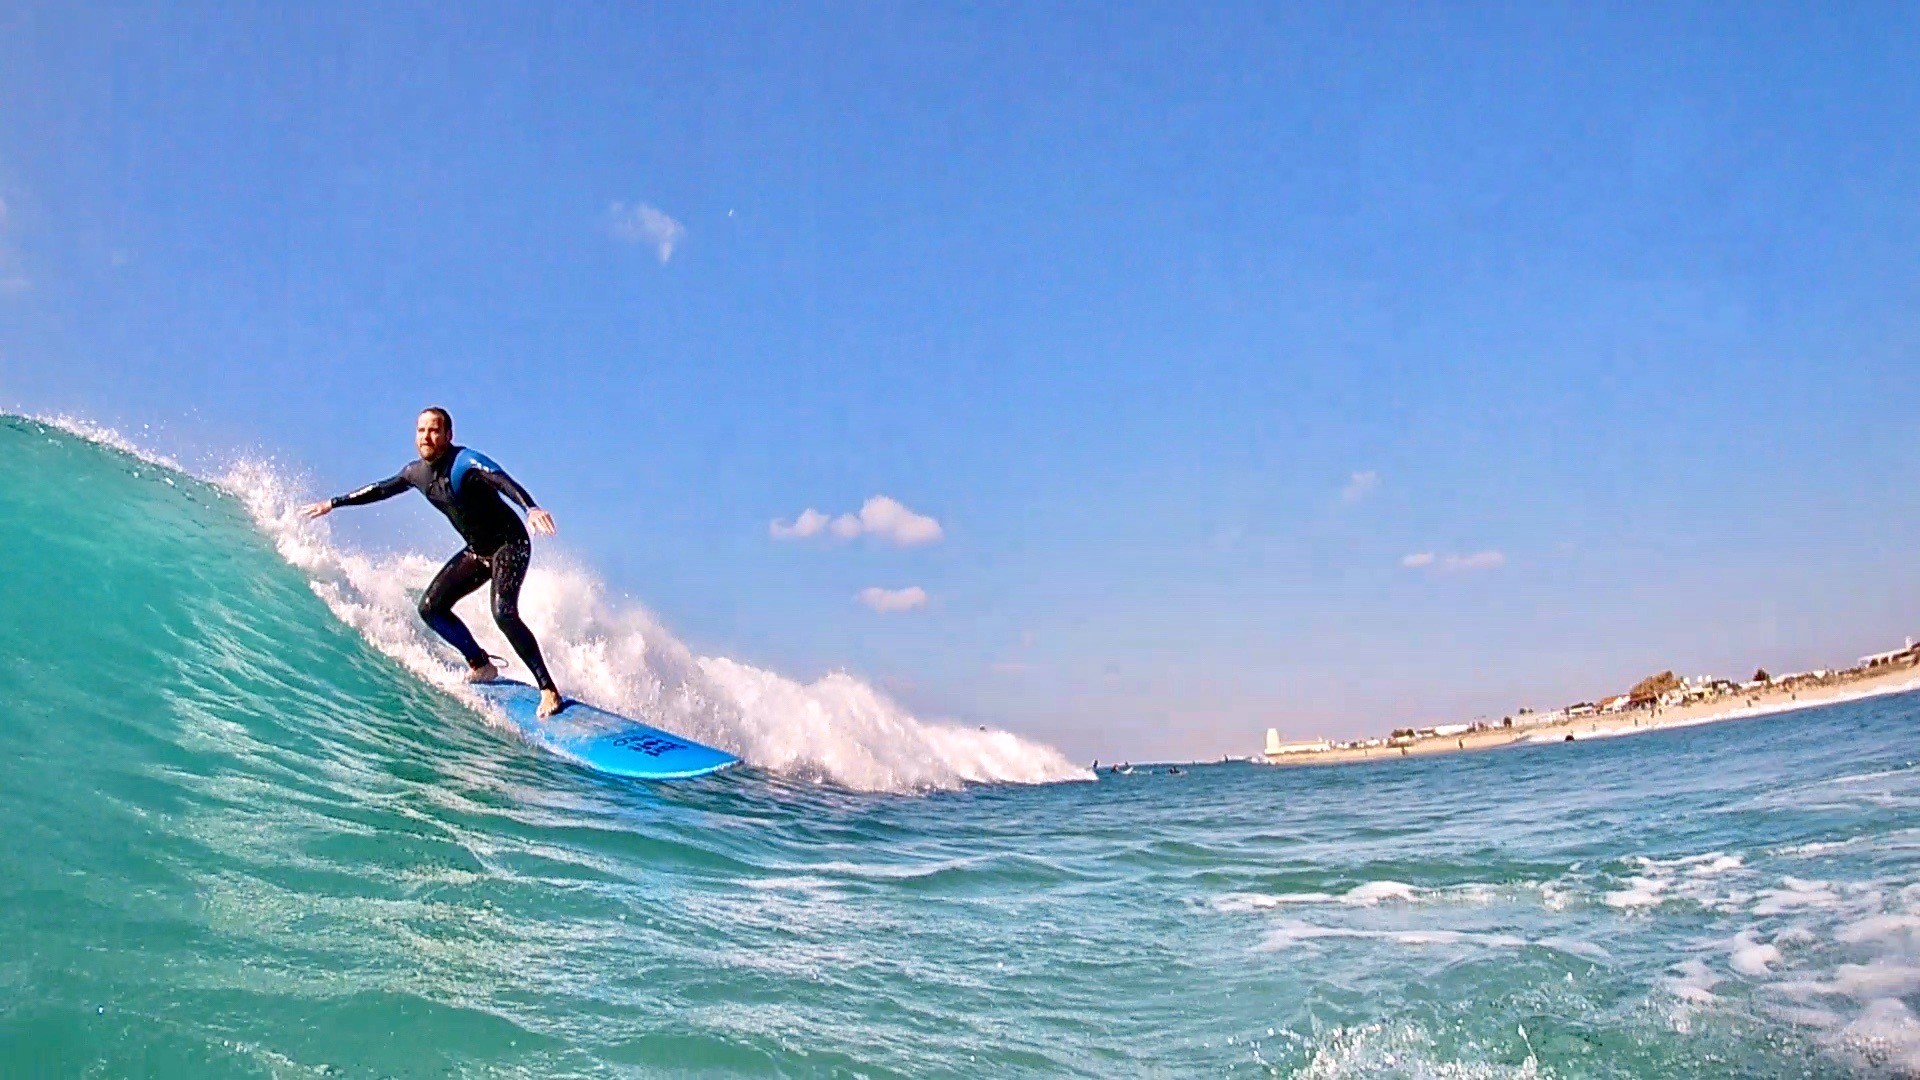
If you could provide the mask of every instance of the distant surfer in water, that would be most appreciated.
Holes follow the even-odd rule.
[[[536,714],[544,719],[564,706],[544,663],[536,640],[519,616],[517,601],[531,557],[531,542],[525,527],[500,496],[504,495],[526,511],[526,521],[537,534],[552,535],[557,531],[550,513],[538,507],[529,493],[488,457],[452,443],[452,420],[447,410],[433,406],[418,414],[414,444],[420,456],[392,477],[341,496],[304,507],[307,518],[319,518],[339,507],[375,503],[416,488],[448,518],[467,543],[437,574],[421,598],[418,610],[424,621],[467,659],[470,683],[498,679],[498,671],[453,610],[454,604],[492,579],[492,611],[497,624],[533,675],[542,695]]]

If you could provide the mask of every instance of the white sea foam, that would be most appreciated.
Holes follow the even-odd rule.
[[[1826,882],[1805,880],[1790,876],[1783,876],[1780,887],[1759,889],[1756,901],[1751,910],[1756,916],[1772,916],[1803,909],[1831,909],[1840,903],[1840,897],[1834,886]]]
[[[1309,892],[1285,894],[1242,893],[1226,894],[1212,899],[1211,904],[1214,910],[1224,913],[1237,913],[1274,908],[1289,904],[1331,903],[1338,899],[1334,894],[1320,892]]]
[[[1859,1014],[1838,1031],[1831,1041],[1842,1054],[1876,1070],[1890,1066],[1899,1070],[1899,1075],[1910,1076],[1920,1069],[1920,1023],[1906,1004],[1895,997],[1870,1000]]]
[[[1873,770],[1866,772],[1835,777],[1824,782],[1832,784],[1855,784],[1875,780],[1906,776],[1912,772],[1913,767],[1910,763],[1896,768]]]
[[[522,593],[521,613],[541,641],[549,669],[570,694],[728,749],[755,766],[859,790],[908,791],[955,787],[968,782],[1043,783],[1094,778],[1052,747],[1007,732],[922,721],[861,680],[840,672],[806,684],[723,657],[697,657],[638,604],[614,602],[594,573],[543,549]],[[441,562],[418,554],[369,556],[334,544],[326,523],[302,519],[300,487],[269,462],[243,459],[210,479],[239,499],[285,560],[307,576],[315,592],[338,617],[385,654],[483,713],[490,707],[468,689],[448,652],[422,625],[415,611],[416,599]],[[187,472],[178,462],[143,448],[111,428],[63,415],[28,418],[175,472]],[[460,612],[484,648],[503,657],[513,654],[486,612],[484,595],[466,601]]]
[[[1376,917],[1384,904],[1397,908],[1415,906],[1438,913],[1463,906],[1478,907],[1533,891],[1534,886],[1500,887],[1475,883],[1425,889],[1393,880],[1366,882],[1343,893],[1309,892],[1276,894],[1244,892],[1229,893],[1212,899],[1210,907],[1226,915],[1281,910],[1301,911],[1314,905],[1325,905],[1342,913],[1315,921],[1285,916],[1269,924],[1257,948],[1261,951],[1284,951],[1328,939],[1372,940],[1419,948],[1442,947],[1505,949],[1546,948],[1590,961],[1606,962],[1612,959],[1604,948],[1562,934],[1532,939],[1504,932],[1446,926],[1415,927],[1351,925],[1352,920]]]
[[[1660,903],[1668,886],[1667,882],[1647,876],[1637,876],[1630,879],[1628,888],[1607,893],[1603,898],[1604,903],[1614,908],[1634,908],[1647,907]]]
[[[1749,929],[1739,932],[1732,941],[1729,965],[1735,972],[1750,976],[1763,976],[1768,974],[1771,966],[1782,962],[1782,954],[1777,944],[1758,942],[1756,931]]]
[[[1412,902],[1417,898],[1418,892],[1412,885],[1392,880],[1381,880],[1367,882],[1349,891],[1346,898],[1349,902],[1366,905],[1373,905],[1388,901]]]
[[[1511,935],[1457,930],[1449,928],[1409,929],[1378,929],[1338,926],[1326,926],[1290,920],[1286,920],[1270,928],[1263,938],[1260,947],[1263,951],[1281,951],[1305,941],[1343,938],[1387,941],[1410,946],[1439,946],[1468,945],[1504,949],[1522,948],[1530,944],[1527,939]]]
[[[1641,872],[1629,877],[1625,888],[1606,892],[1601,899],[1607,906],[1625,910],[1655,907],[1670,901],[1688,901],[1714,910],[1747,899],[1747,894],[1722,888],[1716,879],[1730,871],[1739,870],[1744,864],[1744,856],[1712,853],[1664,860],[1638,856],[1631,861]]]
[[[1420,1027],[1404,1024],[1373,1024],[1334,1028],[1317,1037],[1313,1054],[1296,1075],[1305,1080],[1339,1080],[1350,1077],[1406,1077],[1427,1080],[1529,1080],[1545,1075],[1531,1053],[1519,1064],[1444,1060],[1436,1055],[1436,1041]]]
[[[527,577],[520,613],[534,631],[556,680],[569,694],[735,752],[749,763],[785,774],[862,790],[906,791],[957,786],[966,782],[1040,783],[1093,778],[1053,748],[1007,732],[922,721],[858,678],[839,672],[806,684],[728,658],[696,656],[637,603],[614,601],[594,573],[544,549]],[[482,709],[483,703],[466,689],[451,655],[420,622],[415,600],[440,563],[422,555],[372,556],[334,545],[324,521],[307,521],[298,514],[299,493],[285,476],[269,464],[248,461],[232,466],[216,482],[239,498],[287,561],[309,578],[315,591],[334,613],[378,648],[429,681]],[[483,647],[502,657],[514,655],[488,615],[484,594],[466,600],[459,611]]]
[[[1712,853],[1680,859],[1637,859],[1629,888],[1606,894],[1614,907],[1657,909],[1670,899],[1682,899],[1743,923],[1732,936],[1703,946],[1724,951],[1724,968],[1698,956],[1676,964],[1662,986],[1676,1001],[1669,1015],[1677,1032],[1691,1031],[1696,1012],[1721,1006],[1732,994],[1730,975],[1753,995],[1751,1004],[1778,1019],[1812,1032],[1833,1054],[1873,1075],[1920,1075],[1920,1022],[1907,1003],[1920,995],[1920,885],[1895,878],[1863,881],[1821,880],[1784,875],[1772,879],[1735,856]],[[1898,846],[1899,834],[1887,838],[1856,837],[1843,842],[1847,847]],[[1779,853],[1803,857],[1832,849],[1803,845]]]
[[[1674,973],[1663,983],[1671,993],[1685,1001],[1696,1003],[1706,1003],[1717,999],[1712,989],[1723,981],[1723,977],[1715,974],[1704,960],[1695,958],[1680,962],[1669,969]]]
[[[1281,906],[1322,904],[1356,907],[1373,907],[1385,904],[1445,903],[1456,904],[1487,904],[1503,895],[1501,887],[1476,883],[1426,888],[1388,879],[1364,882],[1342,893],[1312,892],[1286,893],[1257,893],[1243,892],[1226,894],[1213,900],[1214,909],[1226,912],[1276,908]]]
[[[1869,838],[1857,836],[1842,840],[1832,841],[1816,841],[1782,847],[1775,853],[1785,857],[1818,857],[1825,856],[1858,844]]]

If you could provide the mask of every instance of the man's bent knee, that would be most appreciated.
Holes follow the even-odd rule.
[[[491,607],[492,614],[496,622],[503,623],[517,621],[519,617],[516,603],[511,599],[496,595],[492,600]]]

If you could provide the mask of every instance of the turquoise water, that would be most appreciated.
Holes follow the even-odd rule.
[[[681,657],[646,623],[648,675],[626,691],[745,753],[757,766],[712,780],[656,786],[607,781],[516,742],[440,682],[397,619],[407,595],[349,557],[302,554],[262,514],[259,487],[232,493],[32,421],[0,417],[0,532],[8,556],[0,603],[0,693],[11,703],[0,758],[0,1075],[207,1076],[867,1075],[1734,1076],[1915,1075],[1920,1069],[1920,781],[1912,695],[1646,736],[1312,771],[1229,765],[1042,784],[966,782],[966,774],[1042,774],[1064,767],[1037,743],[873,720],[857,685],[790,686],[727,661]],[[813,756],[782,743],[767,698],[813,693],[792,723],[834,751]],[[555,581],[540,630],[562,639],[582,616]],[[413,576],[429,563],[379,563]]]

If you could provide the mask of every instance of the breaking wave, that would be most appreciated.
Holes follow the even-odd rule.
[[[916,717],[874,687],[843,671],[806,683],[726,657],[696,656],[641,605],[614,598],[592,569],[548,549],[540,552],[522,593],[521,613],[538,637],[556,680],[572,696],[727,749],[755,766],[789,777],[867,791],[909,791],[952,788],[971,783],[1038,783],[1090,779],[1090,774],[1050,746],[1011,733],[935,722]],[[216,470],[208,480],[238,500],[286,563],[302,574],[328,609],[380,651],[432,685],[484,713],[489,707],[462,683],[456,656],[419,622],[415,601],[443,560],[415,553],[371,554],[337,543],[325,521],[307,521],[297,511],[309,497],[281,466],[249,458]],[[142,449],[113,430],[69,418],[34,418],[33,425],[54,429],[188,479],[176,462]],[[484,647],[501,657],[514,655],[487,615],[484,591],[464,601],[459,610]]]

